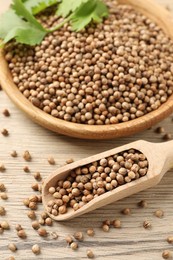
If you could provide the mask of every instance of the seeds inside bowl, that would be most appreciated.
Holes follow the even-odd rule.
[[[76,123],[92,125],[116,124],[122,122],[126,122],[142,116],[158,108],[167,101],[173,90],[173,43],[163,30],[152,21],[132,7],[125,5],[118,5],[111,1],[107,1],[110,5],[110,15],[100,24],[93,24],[84,29],[80,32],[74,32],[68,24],[45,37],[41,44],[34,47],[32,47],[12,42],[5,46],[5,57],[8,63],[14,82],[25,97],[35,106],[54,117]],[[58,18],[52,11],[52,15],[46,12],[38,17],[46,28],[58,24]]]
[[[65,214],[70,207],[76,211],[90,201],[99,196],[120,186],[138,179],[147,174],[148,166],[148,162],[145,155],[134,149],[128,150],[111,156],[74,169],[69,173],[68,177],[64,180],[59,180],[54,187],[49,187],[49,193],[52,197],[47,204],[48,212],[56,216],[59,214]]]

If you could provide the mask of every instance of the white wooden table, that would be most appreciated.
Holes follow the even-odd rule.
[[[130,137],[116,140],[102,141],[91,141],[75,139],[55,134],[37,125],[28,119],[20,110],[16,108],[3,91],[0,91],[0,129],[7,128],[10,133],[8,137],[0,136],[0,164],[2,163],[6,166],[6,171],[0,174],[0,181],[6,185],[9,199],[5,201],[1,199],[0,204],[6,208],[7,212],[6,216],[0,217],[0,221],[5,220],[9,221],[11,229],[0,236],[0,260],[4,260],[13,255],[15,259],[24,260],[39,259],[52,260],[63,259],[67,260],[86,259],[86,251],[88,248],[92,249],[95,255],[96,259],[102,260],[106,259],[115,260],[157,260],[162,259],[162,250],[169,249],[173,251],[173,247],[166,242],[167,235],[173,235],[173,170],[166,175],[158,186],[145,191],[126,199],[120,201],[68,222],[60,223],[54,223],[53,227],[46,228],[51,232],[56,231],[59,235],[58,239],[54,240],[49,236],[45,239],[38,236],[31,226],[31,222],[26,215],[27,210],[21,201],[34,193],[31,188],[31,184],[35,182],[32,174],[36,171],[40,171],[43,177],[45,177],[59,166],[64,164],[67,159],[72,158],[76,160],[104,151],[135,140],[142,139],[155,142],[162,142],[161,135],[154,133],[153,129],[144,132]],[[73,252],[67,245],[63,238],[68,234],[72,234],[77,231],[83,231],[85,234],[84,242],[79,243],[79,249]],[[122,229],[110,229],[110,232],[104,233],[100,227],[103,220],[120,218],[122,222]],[[21,224],[27,232],[27,239],[23,240],[17,237],[15,229],[15,224]],[[158,125],[163,125],[166,131],[173,134],[173,123],[171,117]],[[41,247],[41,253],[38,257],[32,253],[31,248],[34,243],[38,243]],[[23,158],[22,155],[25,150],[29,150],[33,158],[32,162],[26,163]],[[165,211],[165,215],[163,219],[158,219],[152,213],[159,208]],[[173,10],[173,0],[157,0],[157,1]],[[148,203],[148,208],[144,209],[137,208],[137,203],[144,198]],[[11,253],[7,246],[11,242],[15,242],[19,250],[15,253]],[[142,226],[144,220],[149,220],[152,224],[152,230],[145,230]],[[88,227],[93,227],[95,230],[95,237],[88,237],[85,232]],[[126,207],[131,208],[132,214],[128,216],[121,215],[121,210]],[[47,159],[51,155],[56,159],[56,165],[49,166]],[[0,6],[1,12],[7,6],[9,1],[5,0],[1,0]],[[2,111],[7,107],[12,115],[8,118],[3,116]],[[18,158],[12,158],[10,154],[12,150],[16,150],[18,154]],[[28,164],[31,173],[25,173],[22,168]],[[38,212],[42,212],[43,208],[40,206]]]

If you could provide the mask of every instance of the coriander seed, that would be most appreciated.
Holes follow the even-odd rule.
[[[104,224],[103,226],[102,224],[102,229],[104,232],[108,232],[110,228],[108,225]]]
[[[3,192],[7,189],[6,188],[4,184],[2,183],[0,183],[0,191]]]
[[[72,242],[70,245],[71,249],[73,250],[77,250],[78,249],[78,245],[77,242]]]
[[[32,227],[37,230],[39,229],[40,225],[38,221],[33,221],[32,223]]]
[[[112,224],[114,228],[121,228],[121,221],[118,219],[116,219],[112,221]]]
[[[0,172],[4,172],[6,169],[4,165],[5,164],[0,164]]]
[[[159,218],[163,218],[164,214],[163,210],[156,210],[154,213],[155,216]]]
[[[75,161],[71,158],[67,160],[66,159],[66,164],[70,164],[74,162]]]
[[[18,237],[22,238],[20,239],[25,239],[27,236],[24,230],[22,229],[18,231],[17,232]]]
[[[94,236],[95,234],[94,229],[90,228],[88,229],[87,230],[87,235],[90,236]]]
[[[84,237],[83,238],[83,233],[81,232],[75,232],[74,234],[74,238],[79,241],[83,241]]]
[[[143,223],[143,227],[146,229],[151,229],[151,223],[148,221],[144,221]]]
[[[37,230],[39,235],[43,237],[47,236],[47,232],[46,229],[42,228],[40,228]]]
[[[28,166],[24,166],[23,169],[24,172],[29,173],[30,171],[29,167]]]
[[[4,109],[3,112],[2,112],[5,117],[9,117],[10,115],[10,113],[8,109]]]
[[[68,235],[68,237],[67,235],[65,239],[68,244],[70,244],[74,241],[73,240],[72,236]]]
[[[13,158],[17,157],[17,152],[14,150],[13,150],[10,155],[12,156],[10,157],[15,157]]]
[[[131,209],[130,208],[126,208],[124,209],[120,212],[124,215],[130,215],[131,213]]]
[[[88,258],[94,258],[94,253],[89,249],[88,248],[86,253]]]
[[[6,200],[8,199],[8,195],[6,193],[2,192],[0,195],[1,199]]]
[[[142,208],[147,208],[148,206],[148,204],[146,200],[141,200],[138,204],[139,207]]]
[[[31,161],[32,158],[29,152],[29,151],[26,150],[23,155],[24,160],[27,161]]]
[[[15,252],[17,249],[16,245],[14,243],[10,243],[8,246],[9,249],[13,252]]]
[[[36,244],[32,246],[32,252],[37,255],[40,254],[41,250],[39,245],[37,244]]]
[[[30,209],[27,213],[27,216],[31,219],[33,220],[37,218],[36,217],[35,211],[31,210]]]
[[[167,236],[167,242],[171,244],[173,244],[173,236],[169,236],[168,238]]]
[[[3,129],[1,132],[2,135],[4,136],[8,136],[9,134],[8,130],[7,129]]]
[[[55,165],[55,161],[53,157],[52,156],[48,158],[48,163],[51,165]]]
[[[0,224],[1,228],[4,228],[2,229],[6,230],[10,229],[9,223],[6,221],[2,221]]]
[[[5,208],[2,206],[0,206],[0,216],[4,216],[6,212]]]
[[[165,259],[171,259],[172,257],[172,252],[169,250],[164,250],[162,254],[162,257]]]

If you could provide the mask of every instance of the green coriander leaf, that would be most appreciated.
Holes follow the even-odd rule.
[[[46,30],[43,27],[37,20],[27,9],[25,6],[25,4],[20,0],[13,0],[12,8],[16,13],[18,15],[25,19],[30,23],[37,28],[41,30]]]
[[[35,15],[46,9],[46,8],[51,6],[60,2],[60,0],[26,0],[25,5],[26,9],[30,12]]]
[[[85,26],[86,26],[92,21],[98,23],[102,22],[103,17],[107,17],[108,15],[108,10],[105,4],[100,0],[89,0],[88,2],[84,4],[79,8],[75,11],[71,18],[71,22],[73,30],[78,31],[82,30]]]
[[[62,0],[62,3],[60,4],[56,13],[59,16],[61,16],[65,18],[72,12],[73,12],[83,4],[89,2],[89,0]]]
[[[23,20],[18,16],[16,14],[12,9],[8,9],[5,13],[1,15],[0,20],[0,38],[3,39],[2,45],[15,38],[18,42],[31,45],[39,44],[43,39],[46,34],[46,32],[41,30],[37,28],[31,24]]]

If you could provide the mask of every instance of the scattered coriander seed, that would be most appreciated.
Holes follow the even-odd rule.
[[[14,150],[13,150],[10,155],[12,156],[10,157],[15,157],[13,158],[17,157],[17,152]]]
[[[159,210],[161,209],[157,210],[154,212],[154,215],[159,218],[163,218],[164,214],[163,210]]]
[[[163,137],[163,140],[167,141],[172,139],[172,135],[170,133],[166,133]]]
[[[165,132],[165,131],[164,127],[157,127],[155,131],[155,132],[160,134]]]
[[[40,172],[35,172],[33,175],[36,180],[40,181],[42,178]]]
[[[148,221],[144,221],[143,223],[143,227],[146,229],[151,229],[151,223]]]
[[[31,161],[32,158],[29,152],[29,151],[26,150],[23,155],[24,160],[27,161]]]
[[[4,165],[5,164],[0,164],[0,172],[4,172],[6,169]]]
[[[73,250],[77,250],[78,246],[78,243],[76,242],[72,242],[70,245],[71,249]]]
[[[40,254],[41,250],[40,251],[40,246],[37,244],[36,244],[32,246],[32,252],[37,255]]]
[[[47,236],[47,232],[46,229],[42,228],[40,228],[37,230],[39,235],[44,237]]]
[[[41,213],[41,217],[45,220],[48,216],[47,211],[46,213],[45,211]]]
[[[66,164],[69,164],[74,162],[75,161],[71,158],[67,160],[66,159]]]
[[[121,221],[118,219],[116,219],[112,221],[112,224],[114,228],[121,228]]]
[[[28,198],[23,200],[23,204],[27,207],[29,207],[29,204],[30,202]]]
[[[44,219],[40,217],[38,221],[40,225],[44,225],[45,224],[45,220]]]
[[[4,184],[2,183],[0,183],[0,191],[3,192],[7,189],[6,188]]]
[[[35,211],[31,210],[30,209],[27,213],[27,216],[31,219],[33,220],[37,218],[36,217]]]
[[[24,230],[22,229],[18,231],[17,232],[18,237],[19,237],[23,239],[25,239],[27,236]]]
[[[45,220],[45,224],[49,226],[52,226],[53,222],[51,218],[49,217],[48,216]]]
[[[28,166],[24,166],[23,169],[23,171],[27,173],[31,171],[30,170]]]
[[[138,207],[143,208],[147,208],[148,206],[148,204],[146,200],[142,200],[138,203]]]
[[[53,157],[52,156],[48,158],[48,163],[51,165],[55,165],[55,161]]]
[[[2,192],[0,195],[1,199],[6,200],[8,199],[8,195],[6,193]]]
[[[32,202],[38,202],[38,197],[36,195],[32,195],[29,197],[29,201]]]
[[[38,183],[33,183],[31,186],[31,187],[34,191],[38,191],[39,190],[39,186]]]
[[[9,134],[8,130],[7,129],[3,129],[1,132],[2,135],[4,136],[8,136]]]
[[[88,258],[94,258],[94,253],[89,249],[87,249],[86,253]]]
[[[2,221],[0,224],[1,228],[4,228],[2,229],[6,230],[10,229],[9,223],[6,221]]]
[[[109,220],[104,220],[103,223],[103,225],[107,225],[110,226],[111,225],[111,221]]]
[[[15,252],[17,249],[16,245],[14,243],[10,243],[8,246],[9,249],[13,252]]]
[[[19,231],[23,229],[21,225],[19,224],[18,223],[15,227],[16,231]]]
[[[50,234],[53,239],[57,239],[58,237],[58,236],[57,232],[51,232]]]
[[[94,236],[95,234],[94,229],[93,228],[89,228],[88,230],[87,228],[87,235],[90,236]]]
[[[68,235],[68,237],[67,235],[65,239],[68,244],[70,244],[74,241],[73,240],[72,236]]]
[[[171,244],[173,244],[173,236],[169,236],[168,238],[167,236],[167,242]]]
[[[10,115],[10,113],[8,109],[4,109],[3,112],[2,112],[5,117],[9,117]]]
[[[120,212],[124,215],[130,215],[131,213],[131,209],[130,208],[126,208],[124,209]]]
[[[169,250],[164,250],[162,254],[162,256],[164,259],[168,259],[172,258],[172,252]]]
[[[108,232],[110,228],[108,225],[104,224],[103,226],[102,224],[102,229],[104,232]]]
[[[83,241],[84,237],[82,232],[75,232],[74,234],[74,238],[79,241]]]
[[[41,227],[40,226],[39,222],[35,220],[35,221],[32,222],[32,227],[37,230]]]
[[[6,215],[5,214],[6,212],[4,207],[2,206],[0,206],[0,216]]]
[[[32,210],[37,210],[37,203],[36,202],[32,202],[32,200],[29,204],[29,208]]]

